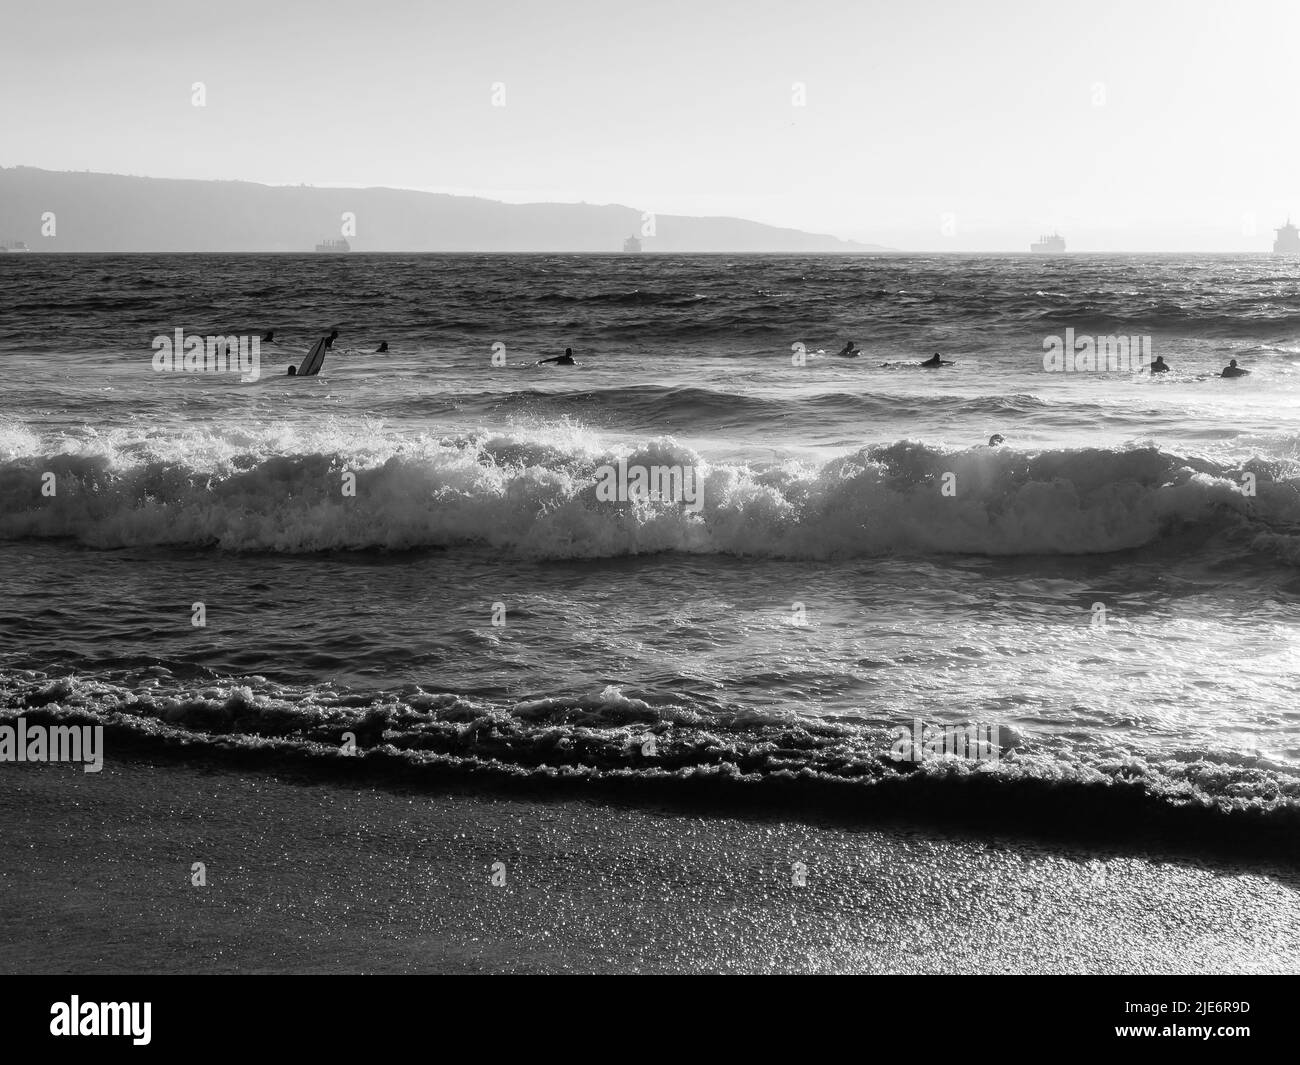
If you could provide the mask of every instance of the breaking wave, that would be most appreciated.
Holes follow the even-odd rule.
[[[287,437],[253,431],[130,439],[95,436],[52,452],[33,436],[9,436],[0,449],[0,539],[65,538],[97,549],[147,545],[208,546],[234,551],[420,550],[482,546],[535,558],[598,558],[662,552],[815,559],[876,556],[886,553],[1016,555],[1099,554],[1145,547],[1189,531],[1223,534],[1293,563],[1300,554],[1300,485],[1285,462],[1255,459],[1239,469],[1150,447],[1021,451],[980,447],[955,451],[906,440],[823,461],[755,457],[751,462],[714,462],[668,436],[613,447],[586,429],[568,426],[440,438],[368,432]],[[611,501],[596,491],[599,471],[623,459],[631,467],[690,470],[696,495]]]

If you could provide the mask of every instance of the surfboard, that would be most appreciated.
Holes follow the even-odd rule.
[[[328,338],[322,338],[314,344],[298,369],[297,376],[310,376],[319,374],[324,360]]]

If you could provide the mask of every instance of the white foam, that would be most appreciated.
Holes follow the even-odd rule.
[[[324,422],[314,427],[248,427],[174,434],[115,431],[48,440],[10,427],[0,438],[0,537],[70,537],[92,546],[212,544],[230,550],[408,549],[480,545],[536,557],[605,557],[664,551],[814,558],[858,556],[892,552],[1016,554],[1104,553],[1147,545],[1178,527],[1250,518],[1286,539],[1288,523],[1300,520],[1300,492],[1283,470],[1255,462],[1256,497],[1244,495],[1241,471],[1150,447],[1049,450],[1033,453],[979,447],[955,452],[907,440],[818,462],[712,461],[669,436],[614,444],[579,426],[563,424],[444,438]],[[595,494],[596,467],[623,458],[629,465],[693,467],[702,486],[699,510],[670,501],[604,502]],[[41,496],[41,476],[56,474],[56,496]],[[347,474],[355,475],[355,497],[343,491]]]

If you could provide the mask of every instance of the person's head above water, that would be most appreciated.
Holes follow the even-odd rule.
[[[572,349],[566,347],[565,356],[570,357],[572,356]]]
[[[297,369],[296,365],[289,365],[287,372],[287,376],[295,376],[297,373]]]
[[[1230,362],[1230,367],[1237,367],[1237,360],[1235,359],[1231,359]]]
[[[1004,442],[1004,437],[1000,434],[995,433],[990,438],[988,442],[988,446],[998,446]]]
[[[387,341],[382,342],[377,350],[380,353],[386,353],[389,349]]]

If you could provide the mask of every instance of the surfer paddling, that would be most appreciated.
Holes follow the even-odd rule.
[[[564,355],[546,359],[538,360],[537,365],[541,365],[551,363],[562,366],[573,366],[577,365],[573,357],[571,348],[566,348]]]

